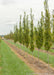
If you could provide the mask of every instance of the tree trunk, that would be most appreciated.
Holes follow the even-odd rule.
[[[39,63],[39,48],[38,50],[38,65]]]
[[[33,57],[33,53],[32,51],[32,55]],[[34,63],[33,62],[33,64],[34,64]]]
[[[47,50],[47,55],[48,67],[48,75],[49,75],[49,55]]]

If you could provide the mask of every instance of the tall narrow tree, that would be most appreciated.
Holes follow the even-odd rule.
[[[20,14],[20,18],[19,27],[19,42],[22,43],[22,31],[21,20],[21,16]]]
[[[33,53],[34,47],[34,41],[33,30],[33,26],[34,26],[33,22],[33,18],[32,9],[31,10],[31,14],[30,15],[31,19],[30,26],[31,27],[30,34],[30,49]]]
[[[41,48],[43,46],[44,38],[44,17],[43,12],[41,12],[41,16],[40,23],[40,32],[41,30],[40,35],[40,37],[41,41],[40,39],[41,44]]]
[[[52,34],[53,42],[54,44],[54,11],[53,9],[53,16],[52,14],[53,18],[52,23],[53,21],[52,26],[53,33]]]
[[[26,36],[26,13],[24,11],[23,23],[23,43],[25,46]]]
[[[45,34],[44,32],[45,36],[45,40],[44,38],[45,42],[45,46],[44,44],[46,50],[47,50],[48,62],[48,70],[49,68],[49,58],[48,51],[50,50],[51,44],[51,34],[50,21],[50,15],[48,7],[48,0],[45,0],[44,4],[45,10]]]
[[[30,46],[29,45],[29,40],[30,42],[29,37],[29,25],[28,16],[27,14],[26,23],[26,47]]]
[[[44,17],[43,12],[41,12],[41,16],[40,23],[43,30],[44,30]]]
[[[36,45],[38,49],[38,62],[39,60],[39,50],[43,45],[43,30],[42,25],[42,20],[40,25],[40,22],[38,20],[38,29],[35,28],[36,41]]]
[[[16,43],[17,42],[19,38],[18,31],[17,24],[14,28],[14,42]]]

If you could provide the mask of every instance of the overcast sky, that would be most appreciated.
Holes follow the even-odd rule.
[[[19,15],[22,14],[22,16],[24,11],[25,11],[29,14],[31,13],[29,12],[31,7],[33,10],[33,12],[35,16],[35,18],[34,18],[36,22],[35,24],[36,26],[37,21],[40,19],[41,15],[41,11],[45,12],[44,11],[44,3],[43,5],[44,1],[45,0],[0,0],[0,35],[6,34],[10,32],[11,29],[13,32],[14,26],[17,22],[18,24],[19,19]],[[54,8],[54,0],[49,0],[48,4],[49,2],[49,8],[51,14],[52,12],[52,11]]]

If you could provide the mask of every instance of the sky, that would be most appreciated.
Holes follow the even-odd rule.
[[[0,35],[4,35],[10,33],[10,29],[11,30],[13,31],[14,29],[14,25],[18,24],[17,25],[19,24],[19,15],[23,15],[22,16],[24,15],[24,11],[26,11],[26,14],[30,14],[30,8],[34,9],[33,10],[33,13],[35,17],[34,18],[34,25],[36,26],[37,23],[41,16],[41,11],[45,12],[44,11],[44,3],[43,5],[44,1],[45,0],[0,0]],[[54,10],[54,0],[50,0],[48,1],[49,9],[49,10],[52,15],[52,11]]]

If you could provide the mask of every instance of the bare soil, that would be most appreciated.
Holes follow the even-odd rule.
[[[54,68],[50,67],[48,71],[48,64],[47,64],[41,60],[38,61],[38,58],[37,58],[33,56],[32,56],[26,52],[25,52],[22,50],[13,45],[8,42],[4,40],[7,45],[8,43],[8,45],[15,54],[23,61],[31,68],[34,72],[35,73],[39,75],[47,75],[47,74],[50,75],[54,75]],[[50,74],[48,74],[48,73],[49,73]]]
[[[54,46],[52,49],[54,50]]]
[[[40,52],[48,53],[47,52],[46,50],[39,49]],[[54,53],[49,51],[48,52],[50,55],[54,55]],[[38,50],[38,48],[35,48],[35,50]],[[18,44],[23,45],[21,44],[17,42]],[[13,40],[10,41],[15,42]],[[50,48],[53,49],[54,51],[54,48]]]

